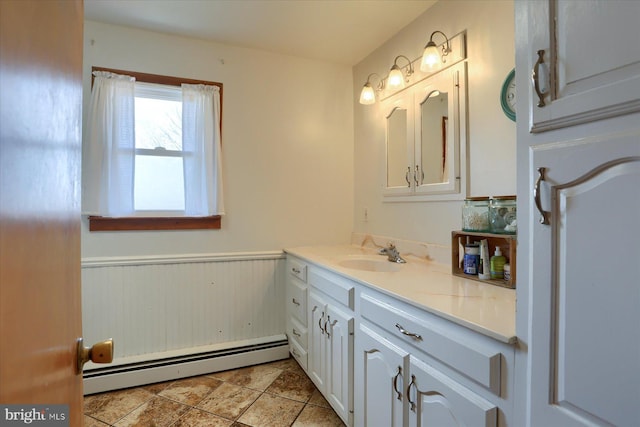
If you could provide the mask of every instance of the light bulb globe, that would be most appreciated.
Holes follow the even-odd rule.
[[[422,58],[420,68],[424,72],[428,72],[439,69],[441,65],[441,59],[436,45],[433,41],[429,41],[425,47]]]

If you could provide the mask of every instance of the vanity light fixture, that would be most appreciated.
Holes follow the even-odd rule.
[[[376,87],[376,91],[381,91],[384,87],[384,80],[380,79],[377,73],[371,73],[367,78],[367,80],[362,89],[360,96],[359,103],[365,105],[370,105],[376,103],[375,91],[371,84],[371,77],[377,77],[379,81],[378,85]]]
[[[408,63],[406,74],[406,79],[412,75],[414,71],[412,63],[406,56],[402,55],[398,55],[395,59],[392,67],[388,76],[387,81],[389,88],[394,89],[399,89],[404,88],[405,84],[405,76],[400,67],[396,64],[400,58],[404,58]]]
[[[427,72],[439,69],[442,64],[446,62],[446,57],[451,51],[448,37],[443,32],[435,30],[431,35],[429,42],[425,45],[420,67],[420,71]],[[437,33],[441,34],[445,38],[446,42],[442,47],[441,52],[439,52],[437,46],[433,40],[433,38]]]

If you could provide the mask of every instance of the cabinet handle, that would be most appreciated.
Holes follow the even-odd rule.
[[[295,329],[294,327],[292,330],[293,335],[298,336],[296,337],[301,337],[301,336]]]
[[[400,324],[396,323],[395,326],[401,333],[414,339],[418,341],[420,341],[422,340],[422,336],[418,334],[410,332],[404,329]]]
[[[330,339],[330,332],[336,324],[339,321],[335,320],[332,323],[329,318],[329,329],[327,329],[326,323],[325,325],[325,329],[327,333],[327,339]]]
[[[549,218],[549,212],[543,210],[541,202],[541,184],[545,179],[545,174],[546,168],[540,166],[537,170],[539,175],[536,181],[535,186],[533,190],[535,204],[541,216],[539,220],[541,224],[546,225],[550,225]]]
[[[301,273],[301,270],[298,269],[294,267],[293,266],[292,270],[294,273],[299,274]]]
[[[410,404],[410,410],[414,412],[415,412],[416,406],[415,402],[411,401],[411,394],[410,392],[413,385],[417,390],[417,386],[415,384],[415,379],[416,381],[415,375],[411,375],[411,381],[407,388],[407,395],[408,401]]]
[[[535,91],[539,99],[537,106],[539,107],[543,107],[546,105],[544,99],[547,94],[546,87],[544,87],[541,91],[540,87],[540,83],[541,77],[546,79],[546,76],[541,76],[541,71],[544,71],[546,74],[546,65],[544,61],[544,50],[537,50],[538,58],[534,66],[532,74],[532,78]]]
[[[324,312],[322,312],[321,316],[318,320],[318,325],[320,329],[322,334],[326,333],[325,332],[322,325],[322,320],[324,317]]]
[[[327,316],[327,320],[325,320],[324,327],[325,333],[326,331],[327,339],[331,338],[330,337],[330,333],[328,328],[327,330],[327,325],[328,323],[330,327],[331,326],[330,321],[330,316]]]
[[[405,175],[405,179],[408,185],[406,186],[411,187],[411,182],[409,176],[411,173],[411,168],[412,167],[408,166],[407,171]]]
[[[417,188],[419,186],[424,182],[424,171],[420,171],[420,169],[419,165],[416,165],[415,168],[414,180]],[[420,179],[417,178],[420,177]]]
[[[299,302],[294,298],[292,298],[292,303],[298,306],[300,306],[300,302]]]
[[[295,348],[293,348],[292,351],[293,355],[299,358],[301,357],[299,353],[297,352]]]
[[[400,402],[402,399],[402,395],[401,391],[398,390],[397,383],[398,377],[400,377],[402,372],[402,369],[399,365],[397,374],[394,376],[393,385],[394,390],[397,394],[397,398]]]

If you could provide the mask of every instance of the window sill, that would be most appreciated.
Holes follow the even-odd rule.
[[[97,216],[89,216],[89,231],[131,231],[154,230],[184,230],[207,229],[221,229],[221,215],[205,217],[129,217],[117,218]]]

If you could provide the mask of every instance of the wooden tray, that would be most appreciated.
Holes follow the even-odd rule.
[[[515,289],[516,287],[516,259],[517,239],[516,235],[499,234],[476,232],[456,231],[452,231],[452,274],[461,277],[495,285]],[[500,247],[502,252],[511,268],[511,278],[509,282],[502,280],[485,280],[479,279],[477,275],[471,275],[463,273],[462,260],[464,253],[464,246],[467,242],[467,237],[470,243],[479,242],[485,238],[488,242],[490,258],[494,254],[496,245]]]

